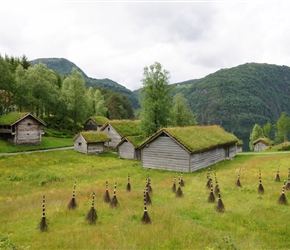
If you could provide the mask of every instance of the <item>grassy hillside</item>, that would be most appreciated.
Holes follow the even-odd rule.
[[[179,173],[164,171],[142,169],[140,162],[119,159],[116,154],[111,153],[100,155],[85,155],[69,150],[31,154],[25,154],[0,157],[1,174],[0,185],[0,244],[9,248],[50,249],[289,249],[288,241],[290,226],[287,222],[290,215],[289,205],[281,205],[277,202],[282,190],[282,183],[274,181],[278,165],[279,166],[281,179],[287,178],[289,163],[289,154],[253,155],[239,155],[231,161],[224,161],[211,167],[211,177],[215,173],[218,180],[225,209],[224,213],[215,212],[216,201],[210,204],[207,200],[210,191],[206,188],[208,168],[194,173],[183,173],[185,185],[182,189],[184,197],[178,198],[171,190],[174,176],[178,176]],[[141,222],[143,211],[143,192],[148,174],[151,176],[153,193],[151,195],[152,205],[146,206],[152,223],[145,225]],[[110,195],[113,196],[113,184],[117,183],[117,196],[119,203],[118,208],[112,208],[103,201],[106,180],[108,181]],[[96,225],[89,225],[84,218],[91,207],[92,192],[96,194],[95,202],[98,218]],[[39,232],[38,225],[42,216],[42,195],[46,195],[46,217],[49,222],[47,232]],[[67,206],[72,196],[73,185],[76,180],[76,199],[78,206],[76,210],[68,210]],[[265,194],[257,194],[259,169],[262,173],[262,182],[265,190]],[[127,174],[131,176],[132,192],[126,192]],[[235,183],[240,169],[242,188],[235,187]],[[290,199],[290,191],[286,191],[286,199]]]
[[[84,78],[86,86],[91,87],[95,87],[102,88],[116,92],[120,93],[127,97],[131,104],[132,104],[133,108],[138,108],[139,106],[139,102],[137,96],[130,90],[121,85],[114,81],[106,78],[107,79],[97,79],[89,77],[78,67],[73,63],[66,59],[62,58],[39,58],[41,59],[37,59],[30,61],[31,65],[34,65],[40,62],[46,65],[47,67],[48,68],[53,70],[61,75],[68,76],[66,75],[71,75],[71,70],[75,67],[80,72],[81,72]]]
[[[281,66],[265,64],[249,63],[232,68],[220,70],[201,79],[193,82],[189,88],[177,88],[177,92],[183,93],[189,101],[191,108],[196,115],[197,120],[200,125],[211,124],[216,124],[220,125],[228,131],[233,133],[239,138],[243,140],[246,147],[248,146],[249,136],[255,123],[257,123],[261,126],[265,125],[269,120],[273,125],[278,120],[282,112],[290,112],[290,68],[285,66]]]

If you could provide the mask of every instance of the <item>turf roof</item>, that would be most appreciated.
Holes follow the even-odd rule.
[[[6,115],[1,116],[0,119],[0,125],[11,125],[13,124],[22,118],[28,115],[30,115],[32,116],[40,122],[44,124],[46,124],[38,118],[34,116],[29,113],[22,113],[12,112]]]
[[[94,131],[83,131],[81,132],[75,136],[74,141],[78,136],[79,134],[83,136],[87,143],[105,142],[110,141],[110,139],[104,132]]]
[[[102,125],[108,122],[109,120],[109,119],[103,116],[91,116],[90,118],[94,120],[96,123],[97,124]]]
[[[264,143],[265,145],[269,146],[273,144],[271,140],[267,138],[259,138],[253,142],[254,145],[258,143],[260,141]]]
[[[140,121],[124,120],[112,120],[103,126],[103,127],[107,126],[109,124],[113,127],[122,138],[128,136],[138,136],[142,134],[141,130]]]
[[[168,134],[186,148],[188,151],[193,152],[203,151],[220,146],[232,143],[236,143],[238,140],[238,138],[232,134],[227,132],[219,126],[192,126],[188,127],[182,127],[164,128],[160,130],[143,143],[140,147],[144,146],[146,144],[156,136],[164,131],[164,132]]]
[[[142,135],[138,136],[128,136],[123,139],[117,146],[118,148],[118,145],[122,144],[122,143],[126,138],[135,148],[139,147],[146,138]]]

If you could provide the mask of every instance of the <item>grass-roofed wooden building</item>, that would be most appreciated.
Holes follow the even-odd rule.
[[[183,127],[165,128],[160,130],[146,140],[140,145],[142,165],[145,168],[162,169],[174,171],[191,172],[210,166],[222,160],[233,158],[236,154],[236,144],[238,140],[234,135],[227,132],[218,126],[193,126],[189,127]]]
[[[264,150],[270,146],[273,145],[272,141],[270,139],[266,138],[259,138],[253,142],[254,147],[254,151],[256,152],[259,152]]]
[[[141,151],[139,148],[139,147],[144,140],[146,139],[145,137],[141,135],[142,136],[129,136],[125,137],[120,141],[116,147],[118,151],[118,154],[120,158],[136,160],[141,160]]]
[[[107,123],[109,120],[109,119],[103,116],[90,116],[92,117],[88,118],[84,124],[84,130],[87,131],[99,131],[103,125]]]
[[[116,147],[124,137],[131,136],[138,136],[142,134],[141,131],[140,121],[124,120],[110,120],[102,127],[100,131],[102,131],[108,135],[111,139],[111,141],[106,144],[106,145],[110,147],[117,148]]]
[[[6,115],[0,116],[0,136],[1,138],[10,142],[15,145],[42,145],[42,136],[44,132],[43,126],[46,126],[45,122],[30,113],[21,113],[13,112]]]
[[[93,154],[100,153],[104,152],[104,145],[106,141],[107,143],[110,139],[104,132],[96,131],[83,131],[79,133],[74,137],[74,149],[75,151],[87,154]]]

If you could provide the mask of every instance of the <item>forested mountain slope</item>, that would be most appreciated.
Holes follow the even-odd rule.
[[[263,126],[269,121],[273,124],[277,122],[282,112],[290,113],[290,67],[265,64],[248,63],[233,68],[220,70],[201,79],[193,81],[190,85],[187,82],[187,87],[176,88],[176,92],[182,92],[189,102],[190,107],[195,114],[198,124],[203,125],[212,124],[216,124],[220,125],[230,132],[232,132],[238,137],[244,141],[246,150],[248,147],[248,143],[250,134],[255,123]]]
[[[73,63],[66,59],[62,58],[40,58],[30,61],[31,65],[34,65],[41,62],[47,66],[47,68],[51,69],[56,72],[58,72],[60,75],[65,76],[71,75],[72,68],[77,68],[78,71],[83,75],[85,82],[86,86],[90,87],[95,87],[102,88],[123,94],[125,96],[126,96],[131,103],[134,109],[139,107],[139,102],[137,96],[130,90],[121,85],[114,81],[106,78],[107,79],[97,79],[89,77],[77,66]]]

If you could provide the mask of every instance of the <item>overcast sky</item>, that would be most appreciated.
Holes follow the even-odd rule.
[[[115,81],[132,90],[142,87],[141,79],[144,67],[160,62],[164,68],[171,73],[170,83],[182,82],[191,79],[201,78],[222,68],[230,68],[249,62],[265,63],[290,66],[290,2],[286,1],[163,1],[156,2],[148,1],[17,1],[0,1],[0,54],[18,57],[25,55],[31,60],[39,58],[65,58],[74,63],[79,67],[90,77],[99,79],[108,78]]]

